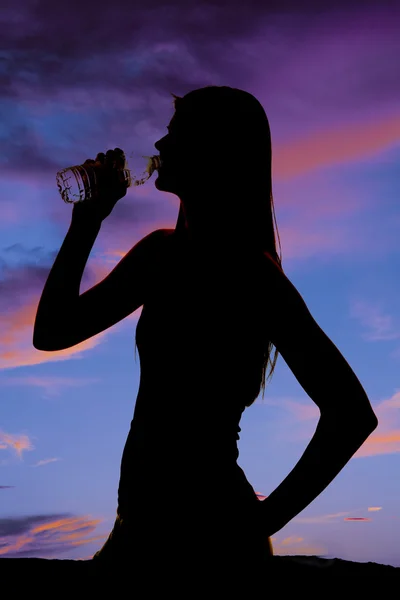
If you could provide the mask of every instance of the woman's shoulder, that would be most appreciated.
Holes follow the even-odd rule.
[[[159,231],[163,232],[166,237],[173,235],[175,233],[175,229],[173,227],[172,229],[162,228],[163,229],[159,229]]]

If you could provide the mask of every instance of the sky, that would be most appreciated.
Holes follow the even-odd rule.
[[[284,271],[302,295],[314,318],[343,354],[361,382],[380,421],[377,428],[332,483],[311,505],[273,536],[274,554],[316,555],[400,566],[400,316],[399,177],[400,143],[400,3],[393,1],[281,2],[238,2],[175,0],[120,1],[117,8],[111,4],[26,0],[18,4],[5,0],[0,26],[0,556],[87,559],[102,546],[115,521],[121,455],[133,413],[139,382],[139,358],[134,353],[134,335],[141,308],[109,330],[70,349],[52,353],[37,351],[32,344],[33,324],[41,291],[70,224],[71,206],[62,202],[56,187],[55,172],[114,147],[154,155],[154,143],[164,135],[173,113],[172,97],[208,85],[227,85],[251,92],[264,107],[271,126],[273,193]],[[260,498],[271,493],[297,463],[317,426],[319,411],[279,355],[272,382],[242,417],[238,462]],[[155,229],[175,226],[180,201],[175,195],[155,189],[153,176],[144,186],[131,188],[104,223],[95,243],[82,280],[81,293],[105,277],[132,245]],[[154,494],[168,494],[154,482]]]

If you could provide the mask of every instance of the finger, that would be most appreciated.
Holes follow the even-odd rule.
[[[125,168],[126,160],[125,154],[123,150],[119,148],[115,148],[114,151],[115,155],[116,167],[119,168]]]
[[[95,160],[91,159],[86,159],[84,163],[82,164],[94,164],[95,162]]]
[[[119,169],[123,169],[125,168],[126,160],[124,155],[122,155],[116,157],[116,167]]]
[[[110,168],[114,167],[116,158],[114,151],[115,150],[108,149],[110,150],[107,150],[104,163],[106,167]]]
[[[103,164],[105,161],[106,156],[105,153],[101,152],[99,153],[98,153],[96,157],[96,161],[101,162]]]

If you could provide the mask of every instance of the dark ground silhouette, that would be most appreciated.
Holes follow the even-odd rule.
[[[176,598],[187,598],[214,597],[213,592],[222,598],[250,598],[257,594],[257,598],[269,598],[272,593],[281,592],[286,599],[289,593],[314,592],[320,597],[330,597],[335,593],[346,599],[365,591],[368,596],[390,592],[400,581],[400,568],[372,563],[357,563],[338,559],[328,560],[315,557],[294,556],[289,557],[273,556],[262,578],[256,580],[231,570],[228,577],[207,579],[207,573],[200,567],[193,575],[177,565],[173,573],[165,574],[160,567],[160,562],[155,561],[150,572],[139,574],[132,565],[128,575],[120,568],[100,569],[94,561],[52,560],[30,558],[26,559],[0,559],[0,576],[2,592],[13,592],[13,597],[22,598],[22,593],[48,599],[69,594],[74,598],[102,597],[123,598],[127,597],[138,598],[168,597],[170,593]]]

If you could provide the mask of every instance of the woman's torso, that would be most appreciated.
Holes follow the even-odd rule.
[[[220,519],[223,514],[229,519],[238,519],[239,513],[258,501],[254,491],[237,462],[238,455],[237,444],[240,418],[243,411],[258,395],[263,362],[262,341],[262,300],[257,292],[257,281],[260,276],[256,262],[235,257],[227,250],[224,256],[206,257],[190,253],[189,248],[166,229],[165,251],[160,258],[156,276],[143,306],[136,333],[141,369],[140,383],[133,419],[122,459],[119,492],[119,513],[130,518],[151,506],[179,519],[186,510],[198,516],[198,523]]]

